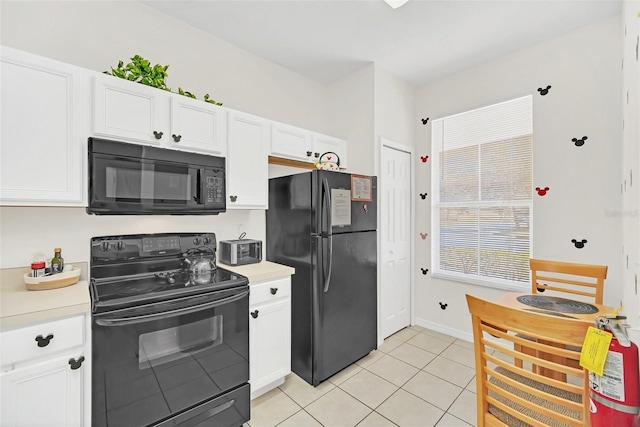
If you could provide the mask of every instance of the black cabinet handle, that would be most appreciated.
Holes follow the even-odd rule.
[[[81,356],[77,359],[70,358],[68,362],[72,370],[76,370],[80,368],[85,359],[84,356]]]
[[[311,151],[307,151],[306,154],[308,157],[311,157],[312,153]]]
[[[231,202],[236,202],[237,198],[237,196],[233,195],[231,195],[230,198]]]
[[[277,293],[278,289],[279,288],[270,288],[270,291],[272,295],[275,295]]]
[[[320,153],[316,152],[315,154],[314,152],[314,157],[317,158],[321,157],[320,156]]]
[[[181,135],[179,135],[173,134],[172,136],[175,142],[179,142],[181,139]]]
[[[153,131],[153,133],[156,139],[161,139],[163,135],[163,132],[161,132]]]
[[[50,334],[45,337],[41,336],[43,335],[39,335],[34,339],[37,343],[38,347],[46,347],[50,342],[53,339],[54,335]]]
[[[258,317],[258,315],[259,311],[257,310],[254,311],[250,313],[251,315],[254,319]]]

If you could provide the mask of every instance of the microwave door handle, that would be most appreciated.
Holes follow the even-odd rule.
[[[201,168],[197,170],[195,188],[196,186],[196,194],[194,198],[195,202],[198,204],[202,204],[202,189],[203,185],[202,182],[204,175],[204,169]]]
[[[223,299],[197,305],[163,312],[157,313],[140,315],[140,316],[120,318],[100,318],[96,319],[96,323],[101,326],[124,326],[133,324],[165,319],[191,313],[202,310],[216,307],[236,301],[245,297],[249,294],[248,290],[235,295]]]

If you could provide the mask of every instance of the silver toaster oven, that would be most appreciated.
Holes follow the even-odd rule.
[[[223,240],[219,241],[218,256],[218,261],[224,264],[231,265],[241,265],[261,262],[262,258],[262,242],[258,240],[246,239],[238,239],[236,240]]]

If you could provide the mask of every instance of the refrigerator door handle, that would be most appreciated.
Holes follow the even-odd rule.
[[[330,284],[332,269],[332,255],[333,249],[332,251],[333,236],[329,235],[327,238],[328,242],[328,256],[329,260],[328,265],[328,271],[324,277],[324,293],[328,292]],[[324,259],[324,250],[323,253],[323,275],[324,273],[324,266],[327,264]]]
[[[331,204],[330,189],[328,181],[326,178],[323,178],[322,183],[322,199],[321,219],[320,217],[321,224],[320,231],[322,235],[326,231],[322,229],[323,224],[322,221],[326,214],[328,230],[327,228],[326,234],[331,234],[331,226],[332,222],[331,213]]]

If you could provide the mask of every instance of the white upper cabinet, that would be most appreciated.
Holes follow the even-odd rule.
[[[87,77],[83,69],[2,46],[0,51],[1,69],[1,107],[2,115],[0,161],[0,205],[81,206],[86,204],[83,177],[86,141],[86,133],[83,113],[86,109],[83,96]]]
[[[340,160],[340,168],[346,168],[347,148],[345,140],[340,139],[285,124],[274,122],[272,126],[272,135],[270,155],[272,156],[309,163],[313,163],[319,161],[323,153],[332,152],[336,154]]]
[[[319,160],[335,162],[337,159],[333,158],[329,158],[333,154],[337,155],[339,160],[339,167],[342,169],[347,167],[347,150],[346,141],[344,140],[317,133],[313,133],[312,139],[313,143],[314,159]],[[320,158],[324,153],[328,153],[324,158]]]
[[[93,134],[99,136],[129,139],[138,142],[156,145],[160,145],[163,139],[167,142],[170,135],[168,110],[170,94],[159,89],[130,82],[110,75],[98,74],[94,77],[94,109]]]
[[[262,118],[241,112],[229,110],[228,115],[228,151],[226,173],[227,171],[227,209],[268,209],[268,153],[271,136],[270,131],[271,126],[270,122]]]
[[[296,160],[308,162],[314,162],[312,143],[312,133],[307,130],[276,122],[273,122],[272,126],[271,155]]]
[[[160,146],[167,148],[195,151],[224,156],[226,152],[226,110],[219,106],[122,79],[110,75],[98,74],[94,78],[94,108],[93,135],[98,136]]]
[[[169,140],[170,146],[177,149],[181,148],[202,151],[222,156],[226,155],[226,110],[222,107],[180,95],[171,95],[171,134]]]

